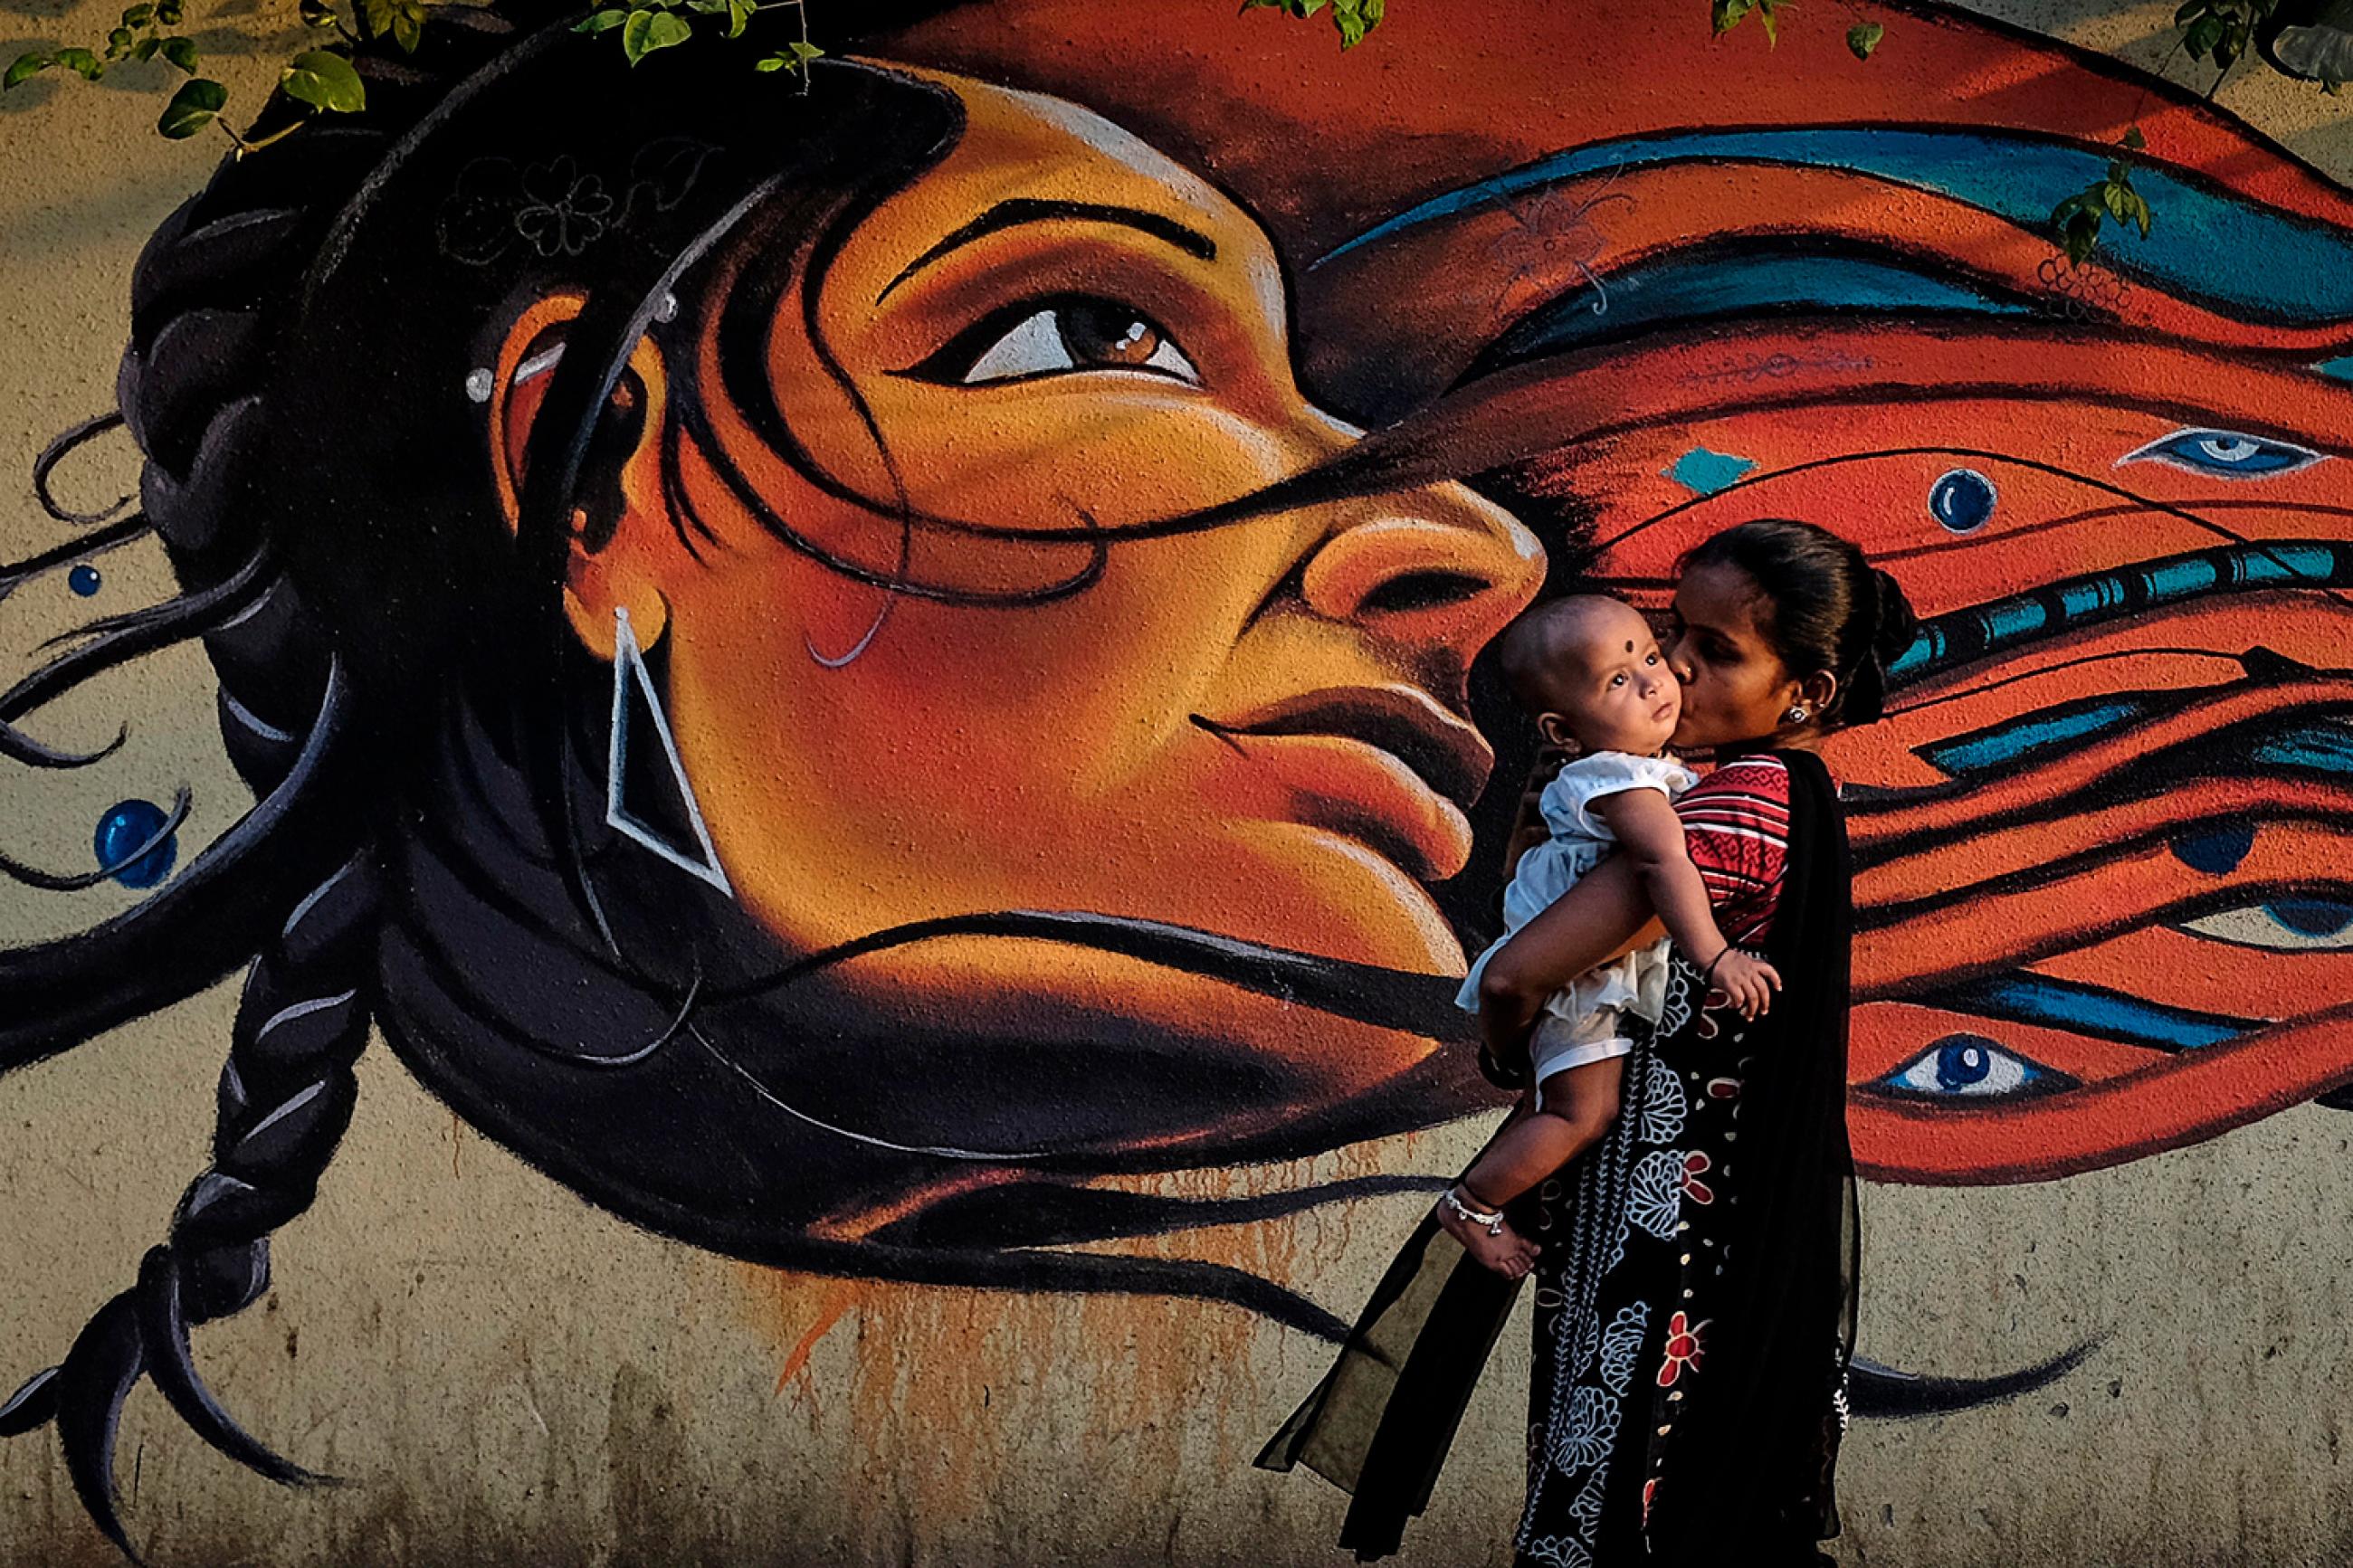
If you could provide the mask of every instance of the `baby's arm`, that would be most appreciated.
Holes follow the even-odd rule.
[[[1590,809],[1609,826],[1650,896],[1660,920],[1677,944],[1709,969],[1711,984],[1729,996],[1751,1018],[1769,1008],[1769,988],[1778,989],[1779,977],[1770,965],[1732,948],[1715,921],[1702,876],[1690,857],[1683,824],[1668,798],[1656,789],[1640,788],[1622,791],[1594,801]]]

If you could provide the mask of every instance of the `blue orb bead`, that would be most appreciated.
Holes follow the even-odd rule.
[[[100,817],[93,836],[93,849],[100,868],[115,866],[156,836],[170,819],[164,809],[146,800],[132,799],[116,804]],[[148,889],[159,884],[169,875],[176,860],[176,834],[167,835],[153,850],[114,871],[113,879],[130,889]]]

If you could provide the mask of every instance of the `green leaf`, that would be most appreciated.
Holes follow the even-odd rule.
[[[336,15],[323,0],[300,0],[298,14],[302,25],[315,28],[329,28],[336,25]]]
[[[1778,20],[1774,6],[1774,0],[1757,0],[1757,15],[1768,42],[1768,47],[1778,47]]]
[[[135,4],[122,12],[121,19],[122,26],[135,29],[146,26],[154,16],[155,5],[142,0],[142,4]]]
[[[227,89],[217,81],[198,78],[185,81],[164,110],[158,122],[158,131],[168,139],[180,140],[195,135],[216,118],[227,100]]]
[[[195,39],[176,36],[162,40],[161,52],[169,62],[193,77],[198,70],[199,50]]]
[[[623,49],[629,64],[634,67],[652,52],[685,42],[692,35],[689,24],[666,11],[646,10],[631,14],[622,28]]]
[[[2209,13],[2189,28],[2183,41],[2183,48],[2194,58],[2205,58],[2222,38],[2226,24],[2221,16]]]
[[[754,6],[746,0],[726,0],[724,7],[729,18],[726,37],[731,38],[739,37],[743,35],[754,13]]]
[[[27,52],[18,56],[0,76],[0,90],[14,89],[56,63],[53,57],[38,52]]]
[[[130,52],[129,58],[135,62],[144,62],[153,58],[158,51],[163,40],[155,36],[150,35],[138,42]]]
[[[1729,31],[1740,24],[1756,7],[1757,0],[1711,0],[1711,20],[1714,32],[1719,36]]]
[[[2071,264],[2080,266],[2091,254],[2097,244],[2100,224],[2097,218],[2089,215],[2080,215],[2066,225],[2063,234],[2063,246]]]
[[[392,35],[397,46],[405,52],[414,53],[421,42],[426,12],[422,5],[404,4],[396,10],[392,22]]]
[[[2210,8],[2210,0],[2185,0],[2174,15],[2176,26],[2186,26]]]
[[[2121,140],[2121,145],[2137,152],[2145,150],[2147,142],[2138,124],[2135,124],[2128,128]]]
[[[57,51],[54,58],[57,64],[73,70],[89,81],[97,81],[103,77],[105,68],[103,64],[92,51],[79,47],[66,47]]]
[[[1847,35],[1847,46],[1857,59],[1867,61],[1883,38],[1885,30],[1883,25],[1876,23],[1864,23],[1850,28]]]
[[[575,26],[574,31],[587,34],[598,34],[624,25],[629,19],[630,12],[620,8],[607,8],[594,13]]]
[[[797,39],[787,46],[787,50],[766,57],[755,63],[754,69],[762,73],[771,73],[781,70],[805,70],[809,62],[824,56],[825,50]]]
[[[108,55],[110,58],[121,57],[127,54],[136,42],[135,33],[126,27],[119,27],[110,32],[108,39]]]
[[[159,0],[156,15],[157,21],[163,25],[175,26],[181,24],[184,18],[184,6],[181,0]]]
[[[2345,84],[2343,79],[2329,71],[2324,70],[2319,79],[2322,92],[2328,97],[2335,98],[2339,97]]]
[[[288,96],[321,110],[335,112],[355,112],[364,108],[364,86],[349,58],[324,49],[309,51],[296,57],[282,71],[280,84]]]

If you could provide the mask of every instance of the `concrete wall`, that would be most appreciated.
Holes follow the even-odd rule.
[[[220,525],[269,539],[292,574],[248,626],[232,691],[273,730],[308,727],[311,675],[338,648],[367,681],[361,733],[390,745],[329,785],[322,825],[232,908],[148,956],[159,977],[206,925],[258,932],[248,955],[334,860],[365,844],[381,897],[353,963],[382,1026],[359,1060],[350,1131],[279,1237],[266,1290],[195,1335],[196,1361],[245,1426],[300,1464],[349,1479],[289,1490],[208,1450],[150,1387],[131,1397],[115,1448],[131,1538],[159,1564],[1313,1563],[1332,1561],[1341,1499],[1248,1467],[1329,1352],[1314,1325],[1349,1315],[1426,1199],[1494,1116],[1466,1070],[1443,977],[1484,934],[1511,776],[1527,754],[1472,658],[1546,576],[1592,574],[1651,603],[1674,555],[1744,516],[1796,514],[1849,531],[1901,576],[1947,637],[1922,647],[1896,707],[1834,748],[1857,794],[1855,1131],[1869,1185],[1862,1352],[1877,1367],[1843,1472],[1847,1562],[1943,1565],[2335,1563],[2347,1559],[2343,1218],[2353,1200],[2346,678],[2353,120],[2316,93],[2244,76],[2210,110],[2025,35],[1893,8],[1869,64],[1846,55],[1842,12],[1712,45],[1689,15],[1604,44],[1517,7],[1413,0],[1344,59],[1320,23],[1031,1],[955,10],[837,52],[917,68],[964,128],[871,212],[800,212],[720,247],[630,361],[619,444],[579,490],[613,538],[567,566],[552,642],[469,575],[516,523],[516,455],[576,299],[628,269],[631,195],[716,203],[744,158],[644,160],[743,96],[633,78],[596,124],[510,109],[388,185],[352,253],[392,269],[337,277],[298,328],[290,287],[221,296],[268,321],[277,358],[230,367],[276,397],[264,473]],[[332,1042],[288,1067],[232,978],[0,1079],[0,1384],[55,1364],[214,1157],[216,1084],[234,1041],[257,1085],[336,1104]],[[142,242],[207,177],[219,146],[145,136],[165,73],[126,68],[100,87],[44,80],[0,100],[0,472],[111,405]],[[104,675],[25,721],[62,750],[118,749],[85,768],[0,767],[0,856],[82,873],[124,802],[188,809],[154,891],[185,884],[288,758],[227,720],[195,643]],[[1498,751],[1502,785],[1463,813],[1368,783],[1328,758],[1274,795],[1189,720],[1293,687],[1381,681],[1464,710]],[[559,878],[531,856],[524,762],[493,756],[502,805],[448,785],[453,700],[579,742],[588,804],[573,823],[627,963],[615,965]],[[1504,1563],[1519,1484],[1526,1345],[1509,1335],[1408,1562]],[[180,589],[153,537],[16,583],[0,598],[11,672],[91,616],[156,604]],[[1186,531],[1151,527],[1346,452],[1359,427],[1522,382],[1368,488]],[[0,1563],[111,1562],[47,1429],[0,1444]],[[102,929],[147,894],[121,882],[0,891],[0,939],[94,966],[43,1013],[125,991]],[[2077,272],[2032,222],[2137,119],[2152,239]],[[607,826],[602,788],[615,610],[654,653],[626,687],[630,816],[685,859],[709,833],[724,890]],[[881,288],[973,216],[1008,197],[1141,208],[1161,235],[1063,216]],[[780,963],[910,921],[1024,909],[1103,916],[1075,934],[985,920],[780,986]],[[2002,16],[2153,66],[2170,8],[2001,6]],[[72,457],[58,500],[91,509],[139,486],[139,453],[118,433]],[[800,190],[835,97],[761,79]],[[94,34],[100,8],[0,7],[0,54]],[[764,448],[722,344],[743,342],[804,450]],[[1108,297],[1148,318],[1064,317],[1048,336],[990,311],[1009,300]],[[1181,360],[968,388],[1076,343],[1100,364],[1174,346]],[[68,538],[23,486],[0,505],[0,560]],[[1504,177],[1615,138],[1747,132]],[[192,581],[220,575],[190,510],[161,501]],[[566,648],[563,696],[512,679],[519,660]],[[156,321],[141,324],[146,395],[173,404]],[[266,63],[203,31],[250,103]],[[659,692],[690,797],[648,742]],[[725,312],[774,280],[778,303],[747,325]],[[834,237],[820,289],[797,243]]]

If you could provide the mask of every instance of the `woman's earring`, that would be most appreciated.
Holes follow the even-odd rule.
[[[607,825],[673,865],[733,897],[734,891],[717,858],[714,846],[683,766],[669,723],[647,668],[626,607],[617,606],[614,687],[607,764]],[[633,716],[647,718],[659,742],[669,778],[676,792],[677,803],[696,840],[692,849],[681,849],[629,809],[625,792],[631,753]]]
[[[1809,719],[1809,710],[1803,704],[1794,704],[1786,711],[1785,721],[1792,725],[1803,724]]]

